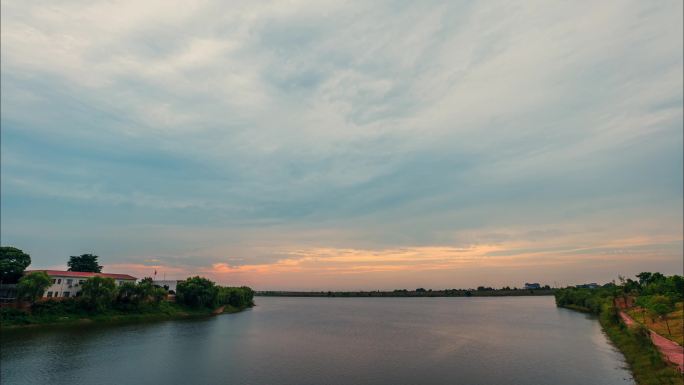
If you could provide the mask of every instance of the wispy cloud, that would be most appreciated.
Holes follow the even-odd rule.
[[[558,247],[564,250],[588,250],[644,237],[654,244],[679,240],[682,230],[682,2],[607,1],[595,4],[530,2],[436,3],[239,2],[227,7],[222,2],[31,2],[2,2],[2,239],[30,251],[38,264],[52,265],[81,250],[100,252],[109,264],[135,263],[135,258],[154,258],[188,272],[250,272],[250,282],[259,286],[258,273],[292,269],[291,260],[305,273],[332,271],[351,276],[369,270],[393,269],[397,282],[407,282],[404,273],[452,263],[489,247]],[[510,260],[547,267],[539,273],[552,275],[578,257],[528,256],[523,253]],[[631,255],[591,262],[607,280]],[[681,253],[666,252],[661,269],[680,269]],[[333,259],[350,250],[369,259],[345,263]],[[485,253],[479,263],[509,261]],[[388,264],[385,258],[416,258],[409,263]],[[437,263],[429,257],[454,252]],[[548,229],[575,236],[553,237]],[[641,260],[649,260],[651,253],[642,249]],[[361,284],[340,278],[339,285]],[[551,244],[533,244],[538,237]]]

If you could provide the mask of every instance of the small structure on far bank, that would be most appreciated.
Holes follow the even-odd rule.
[[[589,284],[584,284],[576,285],[576,288],[583,288],[592,289],[596,289],[600,287],[600,285],[596,283],[587,283]]]
[[[525,283],[524,288],[525,290],[529,290],[540,289],[541,287],[539,283]]]
[[[162,287],[168,291],[176,292],[178,282],[182,282],[184,280],[153,280],[154,281],[152,283],[156,286]]]

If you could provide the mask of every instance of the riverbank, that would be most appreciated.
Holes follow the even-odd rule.
[[[637,384],[642,385],[681,385],[684,378],[678,370],[666,363],[665,359],[651,340],[649,330],[643,327],[630,328],[618,320],[617,313],[613,314],[608,310],[599,314],[599,321],[605,334],[611,342],[622,354]],[[575,305],[562,305],[558,307],[585,313],[592,313],[589,308]]]
[[[665,338],[669,339],[675,342],[680,346],[684,346],[684,302],[679,302],[674,305],[676,310],[662,317],[648,314],[648,310],[637,306],[623,310],[635,321],[641,324]]]
[[[684,373],[684,348],[675,342],[664,337],[652,330],[648,329],[652,343],[660,352],[663,357],[668,360],[679,368],[680,372]],[[619,311],[619,315],[623,323],[629,328],[639,327],[640,324],[623,311]]]
[[[656,385],[669,384],[676,385],[681,384],[684,379],[678,370],[666,364],[662,356],[650,340],[650,334],[647,329],[640,327],[631,329],[620,323],[616,323],[603,317],[600,322],[604,331],[611,341],[624,356],[627,363],[637,383],[641,385]]]
[[[9,308],[5,308],[0,311],[0,330],[5,331],[15,329],[53,326],[58,325],[104,323],[129,323],[162,321],[180,319],[209,317],[221,314],[230,314],[240,312],[253,306],[234,307],[230,305],[224,305],[217,309],[203,307],[195,308],[174,303],[164,302],[157,306],[126,310],[119,310],[111,309],[98,313],[79,311],[64,311],[45,314],[33,314],[23,311]]]
[[[308,292],[300,291],[259,291],[255,292],[255,296],[286,297],[493,297],[516,296],[547,296],[554,295],[554,289],[536,289],[528,290],[524,289],[512,290],[483,290],[450,289],[446,290],[414,290],[410,291],[406,290],[382,291],[343,291],[345,292],[321,291],[317,292],[313,291]]]

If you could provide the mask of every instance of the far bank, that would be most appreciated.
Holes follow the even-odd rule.
[[[492,289],[483,290],[471,289],[424,290],[417,290],[371,291],[256,291],[254,296],[287,297],[493,297],[516,296],[549,296],[554,295],[554,289],[518,289],[514,290]]]

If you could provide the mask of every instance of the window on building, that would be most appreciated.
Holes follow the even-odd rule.
[[[49,298],[51,298],[53,296],[53,292],[52,291],[48,291],[47,296]]]
[[[79,284],[83,284],[85,281],[86,280],[79,280]]]
[[[56,283],[56,279],[52,279],[52,284],[55,284]]]
[[[67,292],[63,292],[63,297],[67,298],[70,297],[70,292],[66,291]]]
[[[66,282],[69,286],[70,285],[73,283],[73,279],[67,279]]]
[[[56,281],[58,282],[56,283],[61,284],[61,280],[62,282],[61,278]]]

